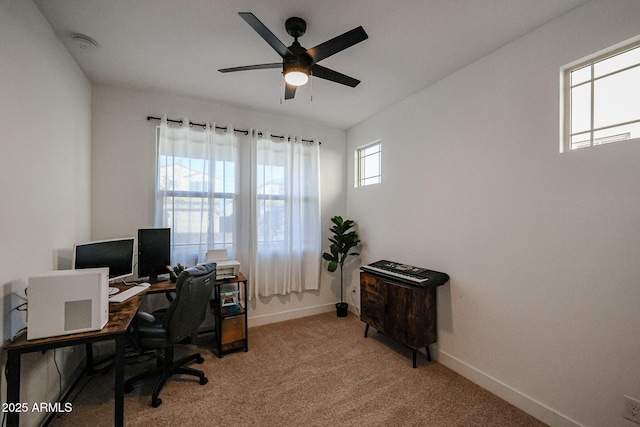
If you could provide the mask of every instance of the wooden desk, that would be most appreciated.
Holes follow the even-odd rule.
[[[92,344],[99,341],[114,340],[116,347],[115,363],[114,426],[119,427],[124,426],[124,358],[125,334],[146,292],[142,292],[121,303],[109,303],[110,310],[109,321],[102,330],[31,340],[27,340],[25,334],[15,341],[7,344],[2,348],[8,351],[7,368],[7,403],[20,403],[20,388],[21,358],[22,354],[53,349],[62,347],[85,344],[87,353],[87,371],[91,372],[93,368]],[[19,412],[7,412],[7,426],[19,426]],[[30,409],[34,402],[29,402]]]
[[[21,354],[42,351],[63,347],[85,344],[86,352],[86,373],[93,373],[93,357],[92,344],[99,341],[114,340],[116,347],[115,363],[114,420],[114,426],[119,427],[124,426],[124,358],[126,333],[141,303],[143,296],[147,294],[175,291],[177,285],[169,281],[161,281],[153,284],[143,292],[136,295],[121,303],[109,303],[110,313],[108,322],[102,330],[31,340],[26,340],[26,333],[13,342],[5,344],[2,348],[8,352],[7,367],[7,403],[20,403]],[[217,289],[221,284],[230,283],[244,283],[246,287],[247,278],[240,273],[236,278],[216,281]],[[7,412],[7,425],[11,427],[19,425],[19,412]],[[117,284],[120,289],[127,289],[129,286]],[[248,348],[247,339],[244,340],[246,352]],[[246,311],[246,288],[244,296]],[[247,327],[247,321],[245,316],[245,332]],[[34,402],[29,402],[30,409]]]
[[[176,283],[167,280],[154,283],[147,289],[146,293],[160,293],[170,291],[175,291],[176,287]],[[240,272],[236,277],[227,279],[216,280],[216,285],[221,285],[229,283],[237,283],[241,282],[243,283],[249,280]]]
[[[176,287],[176,283],[168,280],[164,280],[166,281],[155,282],[157,283],[152,283],[150,287],[148,288],[146,292],[147,294],[154,293],[159,293],[166,292],[175,291]]]

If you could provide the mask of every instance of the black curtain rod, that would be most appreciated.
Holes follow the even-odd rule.
[[[179,124],[181,126],[184,124],[183,120],[176,120],[167,118],[167,122]],[[206,128],[206,124],[196,123],[190,121],[189,124],[190,127],[197,126],[201,127]],[[248,136],[250,130],[244,130],[234,129],[234,132],[238,132]],[[147,120],[161,120],[161,118],[152,116],[147,116]],[[215,126],[215,129],[227,131],[229,129],[225,126],[223,127],[219,126]],[[272,138],[278,138],[283,141],[286,137],[279,135],[271,135]],[[303,142],[313,143],[315,141],[306,139],[301,139],[302,143]],[[262,132],[258,132],[258,136],[262,136]],[[318,144],[321,145],[321,142],[318,141]]]
[[[196,123],[190,121],[189,124],[190,127],[197,126],[201,127],[206,128],[206,124]],[[180,124],[178,125],[182,126],[183,124],[183,120],[181,120],[167,119],[167,122]],[[243,133],[244,135],[248,135],[249,131],[248,130],[244,130],[234,129],[234,133],[235,132]],[[147,116],[147,120],[161,120],[161,118],[152,116]],[[228,127],[215,126],[215,129],[227,131]]]

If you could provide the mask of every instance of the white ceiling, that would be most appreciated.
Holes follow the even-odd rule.
[[[420,90],[588,0],[232,0],[33,0],[39,8],[90,80],[97,83],[166,91],[274,114],[307,119],[346,129]],[[287,47],[293,41],[284,28],[284,21],[293,15],[307,20],[307,33],[298,41],[308,49],[362,24],[370,39],[322,61],[322,65],[361,80],[356,89],[319,79],[298,90],[294,99],[281,102],[282,88],[280,69],[257,70],[223,74],[216,71],[220,68],[282,61],[280,56],[239,16],[237,12],[253,12]],[[99,48],[82,50],[71,41],[74,33],[84,34],[96,40]]]

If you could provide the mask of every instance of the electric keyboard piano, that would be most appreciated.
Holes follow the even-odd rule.
[[[363,266],[359,269],[363,271],[384,276],[413,285],[420,286],[439,286],[444,284],[450,279],[446,273],[438,272],[405,264],[385,260],[381,260],[371,264]]]

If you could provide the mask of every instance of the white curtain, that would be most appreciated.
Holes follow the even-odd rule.
[[[231,128],[226,131],[216,131],[214,124],[207,123],[204,127],[190,127],[188,119],[183,119],[181,126],[169,126],[164,115],[159,129],[156,192],[155,225],[159,227],[172,227],[172,264],[194,265],[205,260],[207,249],[227,249],[230,259],[237,259],[239,254],[238,242],[240,222],[238,212],[239,207],[240,161],[239,138]]]
[[[319,180],[319,149],[317,141],[304,143],[297,137],[272,138],[269,133],[257,133],[252,145],[252,168],[256,176],[252,181],[252,198],[251,215],[254,233],[251,249],[252,264],[250,286],[255,295],[266,296],[318,289],[321,260],[321,234]]]
[[[188,119],[184,119],[181,126],[169,125],[163,115],[158,134],[155,226],[172,228],[172,264],[192,265],[205,261],[207,249],[227,249],[229,258],[240,261],[242,271],[249,279],[249,296],[271,296],[318,289],[321,261],[321,234],[319,180],[319,145],[317,141],[305,142],[296,137],[272,138],[270,134],[249,132],[245,135],[230,128],[225,131],[217,130],[214,124],[190,127]]]

